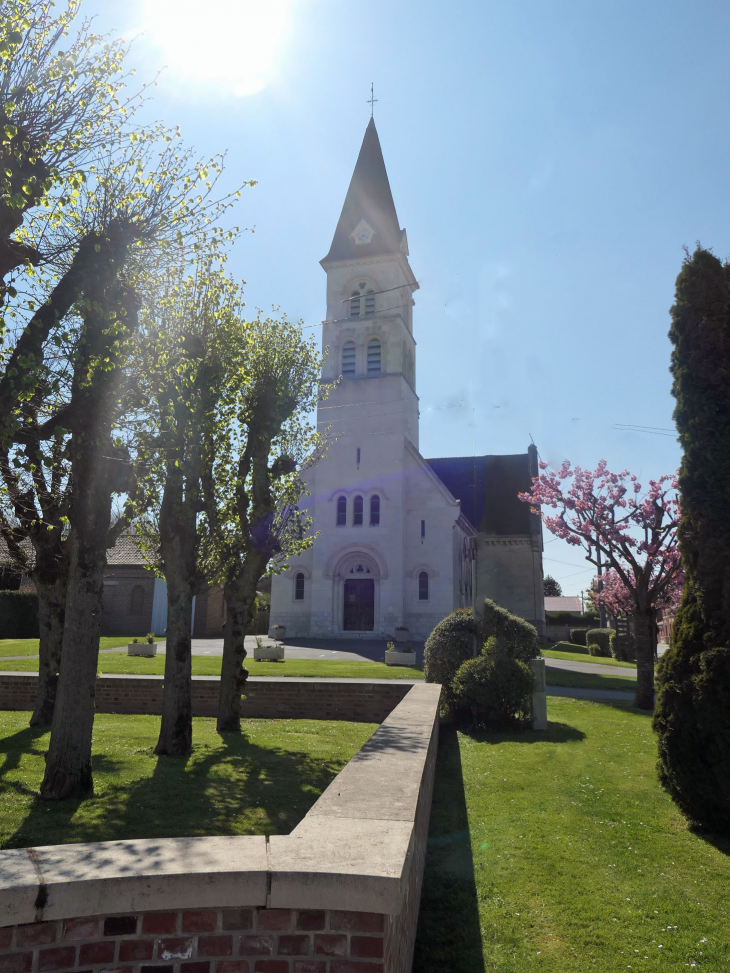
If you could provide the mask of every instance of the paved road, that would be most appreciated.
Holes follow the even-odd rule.
[[[601,675],[620,676],[631,678],[636,678],[636,668],[633,667],[613,666],[603,664],[568,660],[554,659],[545,657],[545,661],[548,668],[576,672]]]

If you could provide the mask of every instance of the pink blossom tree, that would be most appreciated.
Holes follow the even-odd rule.
[[[654,660],[656,647],[657,613],[674,594],[680,578],[681,564],[677,543],[677,530],[681,517],[678,500],[676,476],[668,474],[649,482],[649,489],[642,492],[642,486],[629,471],[611,472],[603,459],[593,471],[573,466],[566,460],[558,471],[549,470],[546,463],[540,462],[540,474],[534,479],[531,492],[520,494],[520,499],[530,504],[534,513],[539,514],[550,531],[570,544],[584,547],[589,561],[598,566],[601,562],[608,568],[600,598],[610,612],[609,604],[627,611],[634,617],[637,657],[637,683],[635,706],[644,709],[654,709]],[[543,508],[550,508],[558,512],[552,515]]]

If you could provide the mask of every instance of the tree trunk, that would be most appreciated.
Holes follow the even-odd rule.
[[[190,557],[185,557],[183,548],[191,546],[184,540],[195,542],[195,518],[192,514],[193,538],[186,538],[184,528],[177,517],[172,536],[168,533],[170,525],[165,524],[168,513],[164,500],[161,515],[161,548],[166,575],[168,608],[167,613],[166,654],[161,727],[155,754],[169,756],[185,756],[190,754],[192,748],[191,648],[191,620],[195,565],[189,566]],[[165,500],[169,499],[167,486]],[[175,508],[179,514],[179,507],[176,503]]]
[[[656,648],[656,627],[651,610],[647,611],[637,611],[634,617],[636,645],[637,673],[637,685],[634,704],[639,709],[654,710],[654,664]]]
[[[106,531],[109,527],[111,498],[108,490],[105,496],[107,512],[106,523],[100,537],[94,535],[94,531],[71,529],[69,575],[62,649],[63,664],[60,673],[51,736],[41,794],[44,799],[57,800],[88,797],[93,794],[91,751],[95,703],[95,687],[101,624]],[[87,489],[91,494],[99,485],[93,481],[88,483]]]
[[[34,710],[30,720],[30,726],[47,726],[52,724],[62,655],[62,643],[68,579],[66,566],[54,581],[45,581],[38,577],[34,577],[38,598],[39,644],[39,678]]]
[[[266,561],[257,552],[251,552],[245,560],[240,575],[224,584],[224,595],[227,615],[224,630],[224,641],[217,724],[218,731],[240,732],[241,697],[249,672],[242,666],[246,656],[245,643],[245,632],[253,618],[257,584],[266,565]]]

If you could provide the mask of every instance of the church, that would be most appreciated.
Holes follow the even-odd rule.
[[[376,128],[371,117],[329,251],[320,263],[327,276],[323,382],[338,382],[317,410],[317,429],[330,442],[324,457],[306,472],[306,507],[316,535],[312,548],[289,560],[287,569],[272,579],[270,624],[286,627],[286,638],[392,638],[398,629],[400,636],[423,641],[438,622],[456,608],[479,606],[487,596],[544,631],[541,520],[516,498],[537,474],[537,451],[532,445],[522,454],[424,459],[419,450],[419,402],[416,390],[416,346],[413,323],[414,294],[419,286],[410,265],[406,230],[400,228]]]

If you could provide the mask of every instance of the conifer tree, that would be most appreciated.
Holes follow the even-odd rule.
[[[730,831],[730,504],[727,498],[730,471],[730,265],[721,263],[711,252],[698,246],[691,257],[688,253],[677,281],[670,336],[674,346],[671,366],[676,407],[674,415],[684,453],[679,478],[682,513],[679,540],[685,575],[685,587],[673,630],[671,646],[659,664],[658,695],[654,724],[659,736],[659,775],[664,786],[692,822],[713,830]]]

